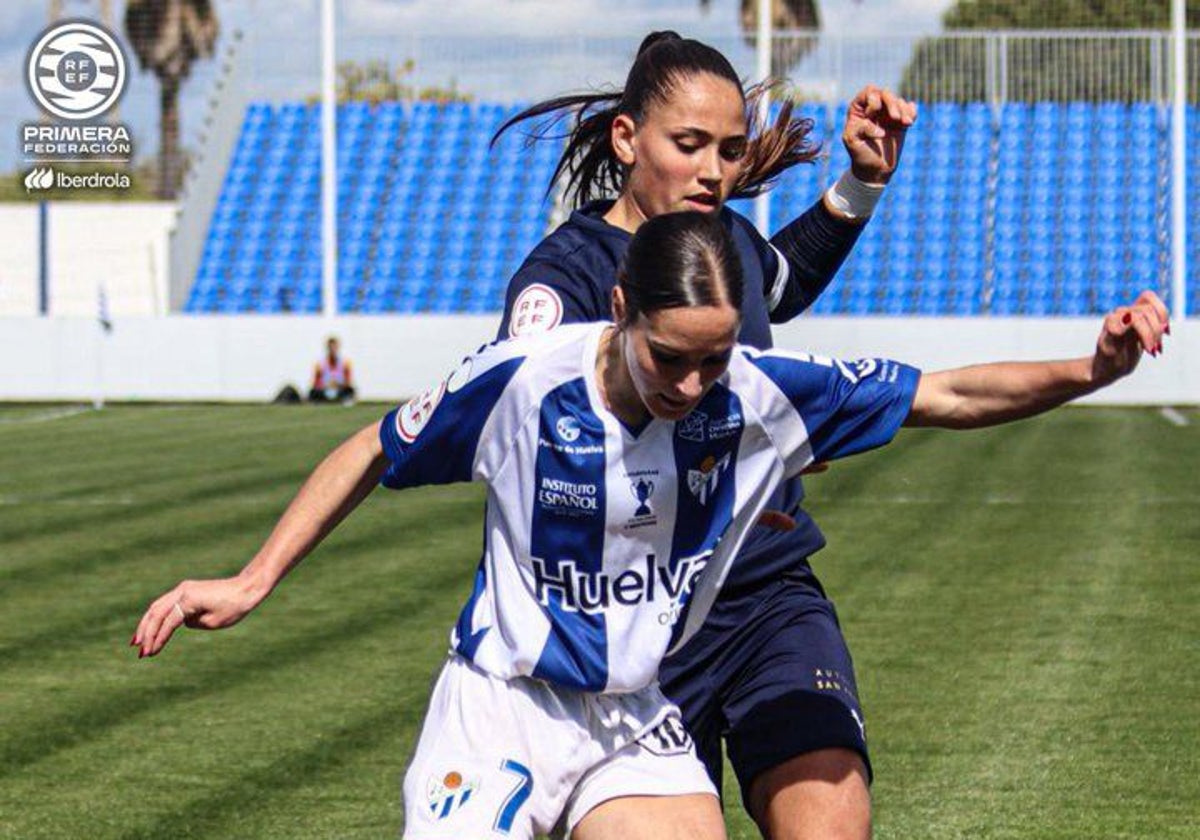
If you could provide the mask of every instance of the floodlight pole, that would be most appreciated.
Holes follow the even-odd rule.
[[[1186,286],[1187,272],[1186,249],[1186,121],[1187,72],[1185,0],[1172,0],[1173,69],[1172,120],[1172,211],[1171,215],[1172,233],[1172,279],[1171,290],[1173,318],[1180,323],[1187,315]]]
[[[771,63],[773,27],[772,12],[772,0],[758,0],[758,19],[756,40],[757,52],[757,78],[764,83],[771,74]],[[770,220],[769,195],[765,193],[755,198],[755,224],[759,232],[765,237],[769,236]],[[770,97],[768,92],[764,90],[757,115],[759,132],[765,129],[769,122]]]
[[[337,315],[337,185],[336,152],[336,80],[335,73],[334,0],[322,0],[322,82],[321,105],[322,163],[322,314],[327,318]]]

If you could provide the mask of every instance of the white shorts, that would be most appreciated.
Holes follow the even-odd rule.
[[[590,810],[609,799],[630,795],[717,794],[680,720],[679,710],[654,686],[628,694],[598,694],[568,690],[528,677],[508,680],[493,677],[457,655],[452,655],[437,679],[419,741],[404,780],[405,840],[504,837],[532,839],[536,833],[560,836],[572,829]]]

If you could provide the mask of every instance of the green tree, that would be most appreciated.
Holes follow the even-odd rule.
[[[124,17],[125,31],[143,70],[152,71],[160,83],[160,145],[157,196],[164,199],[174,199],[182,179],[183,161],[179,141],[179,90],[198,58],[212,56],[219,30],[218,22],[210,0],[129,0]]]
[[[1170,0],[1060,0],[1056,2],[1014,2],[1010,0],[960,0],[943,15],[943,25],[954,33],[919,41],[899,86],[903,96],[925,101],[979,101],[987,99],[988,61],[995,76],[1003,68],[1008,101],[1071,100],[1098,101],[1147,101],[1156,97],[1155,80],[1163,78],[1168,68],[1167,50],[1154,48],[1147,38],[1119,39],[1102,34],[1116,30],[1165,30],[1170,25]],[[972,35],[973,30],[1021,32],[1006,39],[1005,48],[989,55],[986,35]],[[1200,0],[1187,3],[1187,27],[1200,26]],[[1038,30],[1074,30],[1070,38],[1039,37]],[[1200,52],[1189,44],[1189,64],[1194,63]],[[1086,30],[1098,30],[1090,37]]]
[[[790,69],[817,45],[816,31],[821,26],[816,0],[772,0],[772,25],[775,31],[814,30],[813,37],[792,37],[774,42],[771,59],[771,75],[777,78],[784,78]],[[743,37],[748,46],[756,46],[759,0],[741,0],[740,21]],[[700,0],[701,8],[706,9],[710,6],[711,0]]]
[[[413,85],[409,78],[416,68],[413,59],[406,59],[395,71],[387,61],[373,60],[362,63],[351,61],[339,62],[337,69],[337,98],[339,102],[364,101],[373,105],[384,101],[413,100],[444,102],[470,101],[470,96],[459,91],[453,79],[447,87],[434,86],[418,87]]]

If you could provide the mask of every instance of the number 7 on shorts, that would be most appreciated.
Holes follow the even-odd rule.
[[[517,813],[530,796],[533,785],[532,775],[529,769],[514,760],[506,759],[501,764],[501,770],[518,777],[519,781],[517,785],[510,793],[501,806],[494,824],[494,830],[507,835],[512,827]]]

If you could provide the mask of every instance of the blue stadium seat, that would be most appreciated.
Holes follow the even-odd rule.
[[[1162,271],[1168,114],[1154,104],[1012,103],[1003,105],[923,102],[921,129],[909,135],[904,164],[834,286],[812,308],[817,314],[1079,314],[1093,311]],[[542,199],[562,149],[561,142],[541,142],[528,149],[520,132],[509,133],[489,151],[491,132],[521,107],[489,103],[347,103],[339,106],[339,302],[346,310],[374,313],[405,311],[487,312],[500,308],[507,278],[549,227],[551,209]],[[312,312],[320,308],[320,214],[321,154],[318,108],[304,103],[250,103],[205,238],[201,264],[185,308],[190,312]],[[849,161],[840,143],[832,142],[827,159],[787,172],[769,199],[775,227],[805,211]],[[845,110],[807,102],[799,110],[816,121],[817,134],[836,138]],[[1200,174],[1189,171],[1188,202],[1193,209],[1192,250],[1200,255]],[[1200,130],[1188,137],[1195,158],[1200,159]]]

